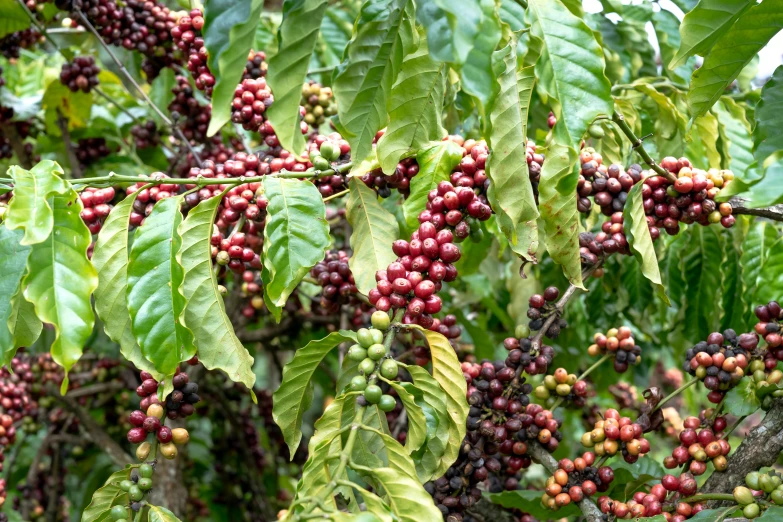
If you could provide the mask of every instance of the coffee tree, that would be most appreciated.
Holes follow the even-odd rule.
[[[601,1],[601,12],[585,12],[580,1],[285,0],[280,13],[258,0],[187,2],[149,0],[6,0],[0,4],[0,163],[0,345],[4,359],[0,377],[0,520],[163,522],[182,520],[484,521],[585,520],[708,521],[783,518],[783,479],[776,467],[783,444],[783,339],[783,162],[783,66],[767,79],[758,76],[758,54],[783,27],[783,6],[777,1],[676,1],[677,13],[655,2]]]

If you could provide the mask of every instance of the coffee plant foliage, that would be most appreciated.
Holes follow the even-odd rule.
[[[783,65],[768,78],[758,76],[759,53],[783,28],[783,5],[778,1],[675,1],[677,13],[656,2],[601,1],[600,12],[588,12],[575,0],[286,0],[279,6],[259,0],[0,0],[0,520],[95,521],[431,521],[637,520],[674,522],[783,518],[783,478],[775,468],[782,446],[783,310]]]

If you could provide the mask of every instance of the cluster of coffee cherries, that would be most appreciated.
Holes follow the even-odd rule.
[[[88,166],[105,157],[112,153],[112,149],[107,144],[105,138],[101,137],[91,137],[78,140],[75,152],[77,158],[80,164],[84,167]]]
[[[119,489],[127,494],[128,498],[128,502],[124,505],[120,504],[113,506],[109,513],[111,520],[118,522],[129,522],[134,519],[136,513],[140,510],[142,506],[141,502],[147,493],[152,489],[153,485],[152,477],[154,473],[154,464],[143,463],[137,468],[132,468],[129,472],[128,478],[121,481],[118,485]]]
[[[535,193],[536,202],[538,197],[538,186],[540,179],[540,175],[545,157],[543,154],[536,152],[536,143],[530,140],[526,140],[526,160],[528,167],[528,174]]]
[[[337,133],[333,133],[327,136],[318,135],[310,141],[308,148],[309,162],[306,164],[298,163],[294,165],[293,170],[303,167],[323,171],[332,168],[333,163],[348,160],[350,156],[350,144]],[[325,198],[333,195],[340,190],[347,188],[344,176],[336,172],[329,176],[313,179],[321,195]]]
[[[203,143],[206,139],[206,135],[211,115],[211,105],[202,106],[196,97],[190,84],[186,77],[179,75],[175,77],[175,84],[172,88],[174,98],[168,106],[172,119],[178,125],[186,139],[198,143]]]
[[[613,328],[609,330],[604,334],[599,332],[594,335],[594,343],[588,347],[588,354],[592,356],[604,355],[611,352],[614,356],[614,369],[619,373],[624,373],[630,365],[638,365],[641,361],[641,347],[636,344],[630,328],[626,326],[618,328]]]
[[[399,365],[392,357],[384,343],[384,331],[388,329],[391,321],[387,312],[377,311],[371,316],[372,328],[362,328],[357,331],[357,343],[350,347],[347,353],[348,358],[359,363],[358,367],[360,374],[354,377],[350,382],[349,387],[350,391],[360,391],[363,395],[356,401],[361,407],[370,404],[377,405],[382,412],[391,412],[397,405],[396,399],[392,395],[384,394],[382,388],[375,382],[378,376],[388,380],[396,379],[399,371]]]
[[[92,235],[100,232],[103,223],[113,207],[111,204],[115,196],[115,192],[114,188],[110,187],[99,189],[88,187],[80,193],[80,198],[84,208],[80,214],[82,219],[89,229]]]
[[[150,434],[154,435],[160,444],[159,449],[162,455],[169,460],[177,456],[177,445],[182,445],[188,442],[190,436],[185,428],[171,428],[163,424],[164,417],[171,419],[184,418],[192,415],[195,409],[194,405],[200,401],[198,394],[198,385],[189,381],[187,374],[178,370],[172,378],[173,390],[166,399],[164,404],[160,404],[157,393],[159,384],[148,372],[142,371],[140,377],[142,381],[136,391],[137,395],[142,398],[139,410],[132,411],[129,417],[129,422],[133,427],[127,432],[127,438],[130,443],[139,445],[136,450],[137,457],[142,461],[147,459],[152,448],[147,439]]]
[[[135,227],[141,225],[146,217],[151,213],[156,202],[177,195],[180,185],[176,184],[160,184],[150,187],[144,188],[145,182],[139,182],[126,188],[126,194],[129,195],[139,191],[132,206],[132,210],[129,219],[130,226]],[[163,173],[158,172],[151,175],[152,179],[159,180],[168,177]]]
[[[545,374],[554,357],[554,350],[551,346],[543,345],[536,349],[531,338],[529,336],[529,329],[523,325],[519,325],[515,332],[516,337],[509,337],[504,340],[504,348],[509,352],[507,360],[518,366],[521,366],[528,375],[534,375]]]
[[[626,255],[630,255],[629,245],[623,230],[623,212],[617,212],[612,215],[610,220],[603,223],[601,231],[596,234],[589,232],[583,232],[579,234],[580,259],[583,268],[594,267],[610,255],[617,252]],[[599,267],[592,270],[591,276],[600,277],[604,274],[603,268]]]
[[[258,131],[265,137],[273,133],[271,126],[267,121],[265,113],[274,100],[271,90],[267,83],[266,78],[262,77],[257,79],[245,79],[236,87],[232,104],[232,121],[242,125],[245,130]],[[269,142],[267,145],[273,146]]]
[[[764,472],[760,471],[754,471],[747,474],[745,478],[745,483],[747,487],[743,486],[737,486],[732,493],[735,500],[742,508],[744,518],[753,519],[759,516],[761,512],[761,504],[769,505],[768,503],[778,506],[783,505],[783,476],[773,469]]]
[[[693,474],[689,472],[684,472],[677,476],[667,474],[663,476],[660,485],[670,494],[667,503],[671,503],[674,508],[667,520],[671,522],[682,522],[695,515],[706,508],[703,503],[693,503],[683,502],[678,499],[690,497],[696,493],[698,486],[695,478]],[[655,493],[659,493],[658,488]]]
[[[556,302],[560,293],[556,287],[552,286],[545,289],[543,294],[535,294],[530,297],[527,315],[530,320],[529,325],[530,330],[537,331],[541,330],[548,318],[554,314],[557,316],[548,327],[545,334],[548,338],[554,339],[558,337],[561,332],[562,328],[567,327],[567,323],[563,318],[559,317],[560,312],[556,306]]]
[[[196,87],[210,97],[216,80],[214,76],[210,71],[207,63],[208,55],[201,32],[205,22],[202,11],[198,9],[192,9],[188,16],[181,17],[177,22],[176,26],[171,29],[171,36],[175,44],[187,57],[187,67],[194,79]]]
[[[349,302],[355,296],[358,291],[348,263],[349,256],[347,252],[341,250],[327,252],[325,259],[314,266],[311,270],[311,275],[323,289],[321,295],[320,304],[322,308],[331,313],[338,311],[340,306]]]
[[[395,169],[394,173],[388,176],[384,175],[380,169],[371,171],[364,175],[360,178],[366,185],[376,191],[380,197],[387,198],[391,196],[392,190],[396,190],[406,198],[410,193],[410,187],[411,179],[419,173],[419,166],[415,158],[405,158],[400,161]]]
[[[565,458],[560,460],[554,474],[547,479],[545,492],[542,498],[542,504],[552,510],[556,510],[573,502],[577,503],[586,498],[590,498],[597,492],[606,492],[614,477],[614,473],[611,467],[607,466],[594,467],[596,456],[591,452],[585,452],[582,456],[573,460]]]
[[[642,169],[637,163],[627,169],[627,173],[621,165],[613,164],[607,167],[603,164],[602,156],[589,147],[582,150],[580,157],[581,168],[577,188],[578,197],[577,206],[578,210],[583,213],[589,213],[592,206],[589,196],[592,196],[604,215],[609,216],[624,209],[629,190],[642,179]]]
[[[776,301],[770,301],[768,304],[757,306],[754,311],[759,322],[754,327],[756,333],[763,338],[767,346],[767,351],[777,360],[783,360],[783,338],[781,335],[781,330],[783,326],[783,307]]]
[[[0,54],[9,60],[19,58],[21,49],[28,49],[40,41],[42,35],[32,28],[10,33],[0,38]]]
[[[755,359],[751,361],[749,368],[750,374],[755,388],[760,389],[766,388],[771,385],[775,386],[771,393],[765,393],[762,398],[761,405],[763,409],[768,410],[771,406],[774,399],[779,397],[783,397],[783,390],[780,389],[780,383],[783,379],[783,371],[776,368],[778,361],[775,355],[767,351],[764,356],[763,360]]]
[[[680,445],[673,450],[671,456],[667,456],[664,460],[664,466],[669,470],[689,463],[688,469],[692,475],[697,476],[702,475],[707,470],[706,461],[711,460],[716,471],[724,471],[727,466],[727,456],[731,449],[730,443],[721,435],[727,424],[726,417],[718,416],[711,422],[711,426],[702,426],[702,420],[696,417],[688,417],[683,422],[684,429],[679,434]]]
[[[721,401],[726,391],[738,383],[745,374],[745,370],[750,362],[750,352],[754,350],[758,343],[758,336],[754,333],[745,333],[738,336],[734,330],[728,329],[722,333],[716,332],[709,334],[707,340],[697,343],[694,347],[687,350],[683,370],[703,381],[705,387],[710,391],[707,397],[709,401],[716,404]]]
[[[666,500],[669,492],[663,484],[655,484],[649,492],[637,491],[628,502],[620,502],[605,496],[599,497],[597,504],[602,513],[614,515],[615,519],[623,519],[662,516],[669,522],[681,522],[705,508],[702,504],[691,504],[680,502],[676,505],[674,513],[663,511],[663,504]],[[696,489],[696,482],[692,477],[688,479],[683,477],[682,484],[687,484],[688,488],[684,488],[680,485],[681,490],[688,490],[692,486],[694,493]],[[681,482],[675,477],[667,475],[676,481]]]
[[[161,142],[161,136],[155,121],[150,119],[143,123],[140,123],[132,126],[130,130],[131,135],[134,139],[136,149],[142,149],[159,146]]]
[[[91,89],[99,84],[98,75],[100,71],[93,56],[76,56],[72,62],[67,62],[63,64],[59,78],[62,84],[66,86],[73,92],[80,92],[89,93]]]
[[[317,128],[324,124],[328,118],[337,114],[337,106],[331,88],[322,86],[318,83],[311,80],[303,85],[302,90],[302,94],[301,105],[304,109],[304,122],[312,127]]]
[[[636,462],[639,457],[649,452],[651,443],[644,437],[642,426],[632,422],[630,418],[621,416],[617,410],[610,408],[604,412],[603,419],[596,422],[592,431],[584,433],[581,439],[582,445],[589,448],[594,448],[595,453],[601,456],[607,455],[612,456],[621,453],[626,462],[631,463]]]
[[[475,190],[476,194],[486,195],[487,189],[489,185],[489,180],[486,174],[486,163],[489,153],[488,147],[486,141],[469,139],[462,143],[462,138],[458,136],[451,136],[447,138],[461,145],[464,149],[464,155],[458,166],[454,170],[450,176],[451,183],[456,187],[466,187]]]
[[[587,382],[583,380],[577,380],[576,374],[569,374],[565,368],[557,368],[552,375],[546,375],[542,384],[535,388],[534,394],[537,399],[544,401],[557,397],[577,407],[582,407],[585,405],[588,391]]]
[[[257,79],[266,76],[268,69],[268,65],[266,61],[266,54],[262,51],[255,51],[251,50],[249,53],[248,58],[242,78],[243,80],[248,79]]]

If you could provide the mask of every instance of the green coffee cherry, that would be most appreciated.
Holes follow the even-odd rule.
[[[378,310],[373,313],[371,317],[371,321],[373,328],[384,331],[388,329],[390,325],[390,319],[388,313]]]
[[[566,396],[571,392],[571,388],[572,387],[567,384],[558,384],[556,387],[556,391],[557,395],[562,396]]]
[[[149,491],[152,487],[152,480],[149,478],[140,478],[137,484],[139,488],[143,491]]]
[[[325,158],[321,156],[319,156],[312,160],[313,164],[313,167],[317,170],[326,170],[330,168],[330,166],[329,161]]]
[[[519,339],[527,338],[530,334],[530,330],[529,326],[524,324],[521,324],[516,326],[515,332],[515,336]]]
[[[553,375],[546,375],[544,379],[544,384],[548,390],[555,390],[557,386],[557,382],[554,377]]]
[[[112,519],[116,521],[121,519],[125,519],[127,516],[127,507],[118,505],[111,508],[110,515]]]
[[[399,367],[398,363],[392,359],[387,359],[382,362],[380,369],[380,372],[383,377],[387,379],[394,379],[398,376]]]
[[[357,339],[359,343],[362,347],[367,348],[373,344],[374,344],[374,340],[372,335],[369,329],[365,328],[362,328],[357,331]]]
[[[754,499],[753,495],[750,489],[742,486],[737,486],[733,491],[733,495],[738,504],[743,505],[748,505],[753,503]]]
[[[353,378],[350,382],[350,391],[362,391],[366,388],[367,384],[367,379],[363,376],[360,375]]]
[[[383,394],[381,389],[378,385],[371,384],[366,387],[364,391],[364,396],[368,403],[373,404],[378,404]]]
[[[340,149],[333,144],[329,141],[325,141],[320,147],[320,153],[326,160],[330,161],[334,161],[339,157],[340,153]]]
[[[388,395],[383,395],[380,399],[378,406],[381,411],[385,412],[389,412],[393,410],[396,406],[396,400],[392,396]]]
[[[129,480],[122,480],[119,486],[121,490],[127,492],[133,484],[134,483]]]
[[[367,350],[368,357],[373,360],[377,361],[384,357],[387,353],[386,348],[383,344],[372,344]]]
[[[544,386],[537,386],[534,391],[534,396],[540,400],[545,400],[550,398],[550,393],[548,389]]]
[[[382,331],[372,328],[374,329],[370,329],[370,333],[372,336],[373,340],[373,344],[383,344],[384,340],[384,336]]]
[[[759,478],[760,480],[760,473],[756,471],[748,473],[745,478],[746,485],[750,488],[756,490],[760,490]]]
[[[775,504],[781,506],[779,505],[783,505],[783,492],[779,489],[775,489],[770,496],[770,500]]]
[[[376,363],[373,359],[367,358],[362,361],[359,365],[359,370],[363,375],[368,375],[375,371]]]
[[[144,497],[144,493],[139,486],[134,484],[128,491],[128,495],[131,501],[140,501]]]
[[[596,123],[589,127],[588,132],[592,138],[597,139],[601,139],[605,136],[605,132],[601,125]]]
[[[358,344],[355,344],[348,349],[347,356],[350,360],[357,361],[361,361],[367,358],[367,350]]]
[[[743,508],[743,516],[749,519],[753,519],[759,516],[760,508],[758,504],[753,503],[748,505]]]
[[[770,475],[766,474],[762,474],[759,480],[759,484],[762,490],[766,493],[771,493],[776,487],[775,481]]]
[[[145,478],[150,478],[153,476],[154,470],[152,466],[146,463],[139,466],[139,473],[140,477]]]

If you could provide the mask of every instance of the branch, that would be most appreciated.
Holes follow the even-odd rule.
[[[783,221],[783,204],[775,205],[763,208],[749,208],[744,206],[744,203],[748,200],[734,195],[728,202],[732,205],[732,214],[739,215],[741,214],[762,217],[777,221]]]
[[[615,123],[631,142],[633,149],[637,151],[647,165],[659,175],[663,176],[672,182],[676,181],[676,177],[671,173],[659,166],[651,157],[643,147],[643,139],[637,137],[626,121],[621,113],[614,111],[611,119]]]
[[[100,383],[75,389],[68,392],[68,396],[72,399],[81,398],[81,397],[99,394],[105,392],[115,392],[126,388],[125,382],[111,381],[104,383]]]

